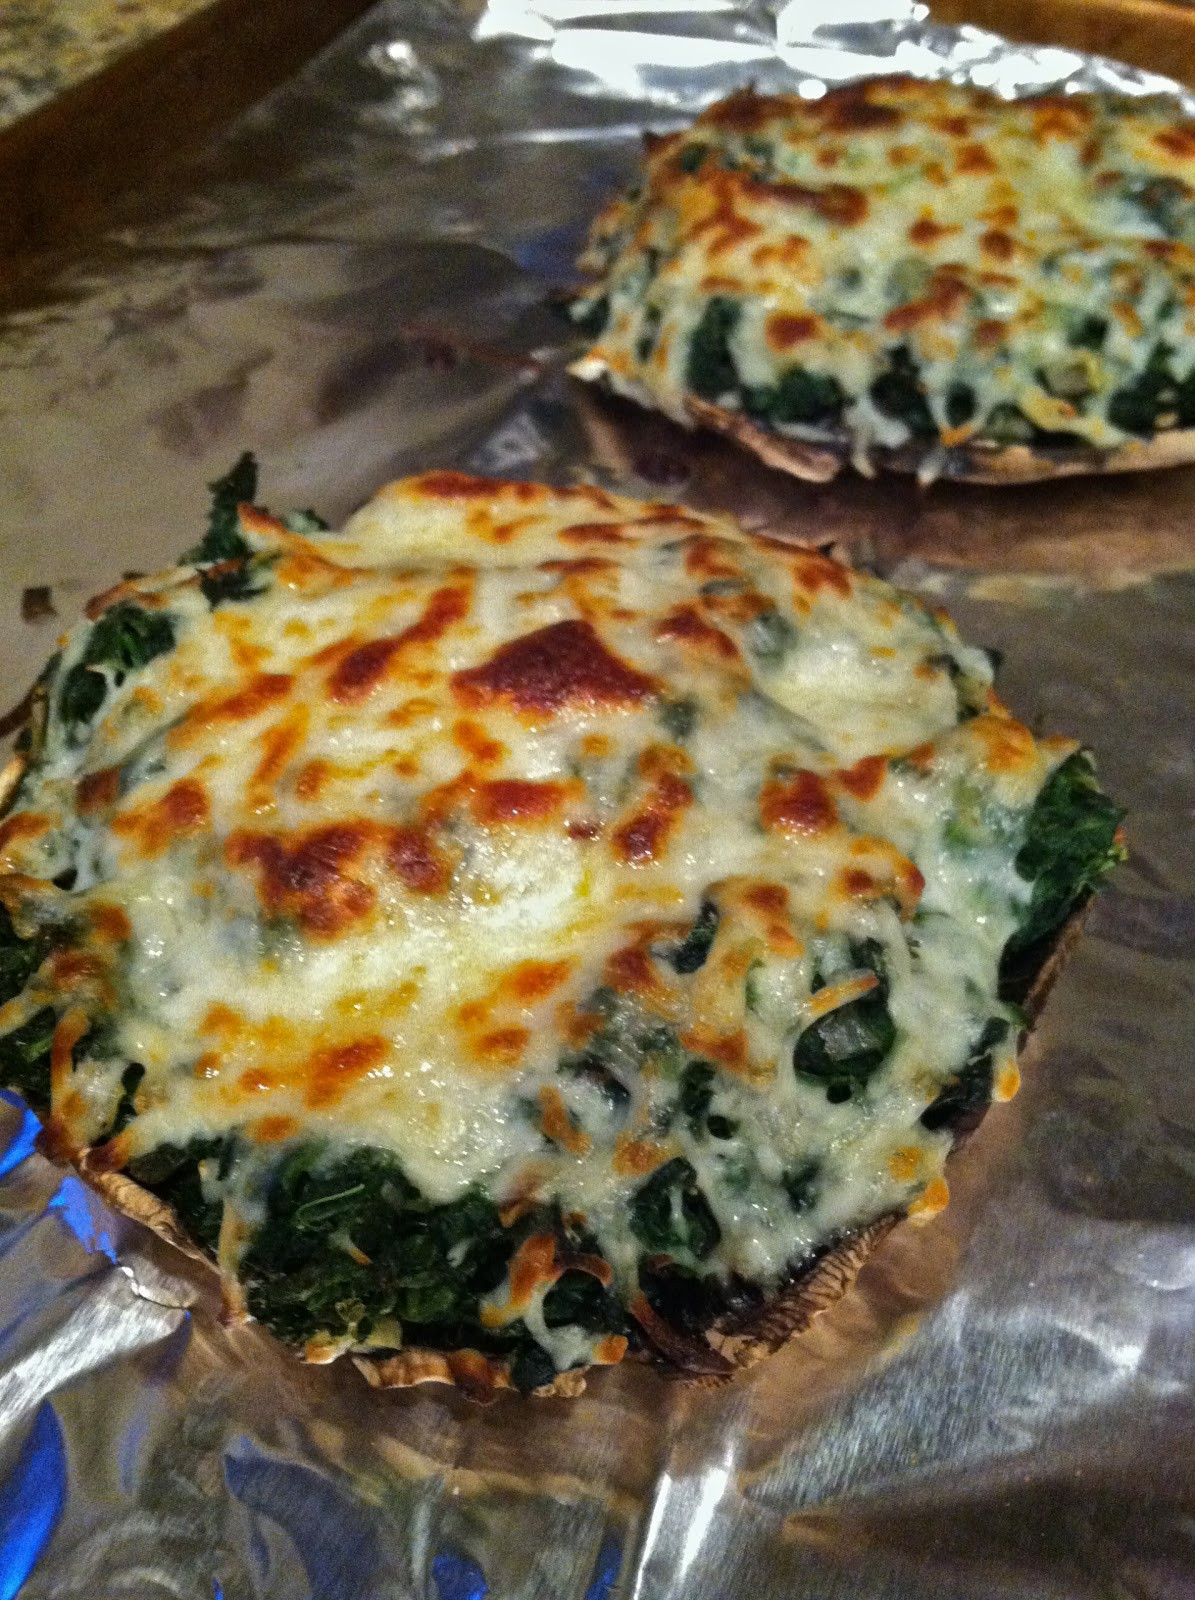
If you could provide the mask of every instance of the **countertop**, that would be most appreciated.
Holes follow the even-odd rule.
[[[117,58],[205,8],[212,0],[7,0],[0,10],[0,128],[6,127],[113,62]]]

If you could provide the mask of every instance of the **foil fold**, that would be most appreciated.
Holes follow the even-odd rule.
[[[1178,1597],[1192,1591],[1195,1409],[1195,860],[1192,856],[1195,470],[1004,491],[894,481],[799,485],[658,418],[578,392],[562,374],[571,336],[555,304],[591,213],[634,170],[643,131],[681,127],[705,104],[747,82],[817,96],[848,77],[895,70],[972,81],[1011,95],[1052,87],[1191,96],[1150,75],[1066,50],[1012,46],[977,29],[942,29],[905,0],[489,0],[387,0],[229,133],[185,178],[131,203],[99,245],[0,327],[0,497],[7,529],[0,587],[0,663],[15,703],[85,599],[125,570],[163,567],[195,539],[209,482],[247,447],[261,457],[264,498],[340,518],[387,477],[432,466],[609,486],[735,512],[756,526],[825,539],[951,608],[969,637],[1004,650],[1003,695],[1027,722],[1076,734],[1098,751],[1104,785],[1129,808],[1132,859],[1102,901],[1023,1064],[1023,1093],[993,1113],[951,1171],[951,1208],[929,1228],[901,1227],[865,1269],[857,1289],[790,1348],[726,1390],[690,1390],[633,1367],[598,1374],[574,1402],[505,1398],[483,1411],[446,1389],[374,1393],[348,1364],[303,1368],[256,1329],[224,1327],[211,1275],[122,1218],[35,1150],[35,1121],[9,1096],[0,1111],[0,1596],[500,1600],[1021,1600]],[[54,614],[22,621],[21,593],[49,585]]]

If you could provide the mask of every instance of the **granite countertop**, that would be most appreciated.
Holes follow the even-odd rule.
[[[108,65],[124,52],[145,42],[205,8],[212,0],[5,0],[0,7],[0,130]]]

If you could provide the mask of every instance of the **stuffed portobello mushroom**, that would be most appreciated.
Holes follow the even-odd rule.
[[[573,1393],[586,1369],[636,1356],[711,1381],[775,1347],[838,1291],[893,1218],[934,1215],[948,1199],[943,1167],[954,1141],[1014,1088],[1025,1005],[1074,913],[1120,853],[1119,816],[1074,740],[1034,737],[994,696],[990,660],[918,599],[815,553],[670,505],[436,472],[387,486],[335,534],[309,514],[278,519],[257,508],[248,457],[216,489],[209,533],[175,570],[123,583],[93,602],[40,678],[0,828],[0,1078],[40,1111],[49,1143],[119,1205],[218,1266],[230,1310],[257,1319],[309,1361],[350,1353],[377,1384],[453,1380],[478,1396],[500,1388]]]
[[[590,347],[571,370],[681,421],[719,428],[777,467],[811,479],[830,479],[847,460],[868,474],[877,466],[992,482],[1143,468],[1195,459],[1195,123],[1180,118],[1172,101],[1056,94],[1012,101],[973,87],[889,77],[847,85],[815,100],[741,92],[705,110],[688,130],[650,141],[640,180],[598,215],[579,265],[586,281],[571,310]]]

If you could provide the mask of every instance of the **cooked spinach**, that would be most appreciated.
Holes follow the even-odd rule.
[[[1032,443],[1037,430],[1032,422],[1016,405],[1009,402],[1002,402],[990,410],[983,427],[983,434],[997,443],[1007,445]]]
[[[168,614],[145,610],[129,602],[120,602],[104,613],[92,630],[83,657],[84,663],[107,665],[113,669],[118,683],[129,672],[140,668],[153,658],[170,650],[174,642],[173,624]]]
[[[590,302],[581,300],[572,302],[569,308],[570,317],[582,335],[591,340],[598,339],[608,324],[610,313],[609,297],[604,295]]]
[[[653,304],[648,304],[643,311],[640,334],[636,342],[636,358],[642,362],[647,361],[655,348],[662,320],[661,308]]]
[[[838,381],[832,376],[810,372],[800,367],[794,367],[784,374],[776,385],[745,386],[741,396],[744,408],[749,414],[776,424],[807,424],[828,423],[839,419],[846,403],[846,397]]]
[[[683,698],[675,700],[664,699],[659,702],[658,716],[665,730],[673,740],[679,743],[687,739],[694,732],[699,720],[699,706],[697,701],[691,698]]]
[[[94,625],[88,638],[81,659],[66,675],[59,696],[59,716],[67,730],[72,733],[93,717],[107,694],[107,680],[99,668],[107,666],[117,687],[126,676],[172,648],[175,641],[174,625],[168,613],[146,610],[129,601],[121,601],[109,608]]]
[[[265,586],[254,582],[256,571],[253,564],[248,559],[214,565],[200,575],[200,588],[212,609],[225,602],[249,599],[263,592]]]
[[[1195,365],[1178,383],[1175,400],[1176,422],[1179,427],[1195,427]]]
[[[0,1005],[19,994],[48,952],[49,940],[44,936],[24,940],[17,934],[7,909],[0,904]]]
[[[1159,176],[1129,179],[1122,187],[1121,192],[1126,200],[1165,235],[1172,238],[1182,238],[1187,228],[1195,221],[1195,203],[1190,189],[1181,179]]]
[[[850,942],[852,966],[874,972],[878,984],[867,993],[824,1014],[803,1030],[794,1047],[793,1063],[797,1074],[826,1084],[828,1097],[836,1104],[845,1100],[882,1065],[896,1040],[896,1028],[887,1006],[888,988],[881,947],[874,941]],[[836,974],[827,974],[815,986],[815,991]]]
[[[135,1098],[136,1092],[145,1074],[145,1067],[139,1063],[130,1063],[122,1074],[121,1083],[121,1093],[107,1137],[113,1137],[124,1129],[136,1114]]]
[[[184,1145],[164,1144],[129,1162],[126,1169],[129,1177],[151,1190],[173,1207],[186,1231],[213,1255],[218,1243],[223,1211],[222,1202],[208,1198],[200,1173],[200,1162],[216,1161],[218,1176],[226,1176],[235,1153],[234,1139],[215,1136],[198,1136]]]
[[[710,901],[704,901],[692,926],[683,939],[668,952],[667,959],[678,974],[687,975],[699,970],[705,963],[719,926],[720,914],[717,907]]]
[[[38,1011],[25,1023],[0,1039],[0,1081],[6,1087],[23,1095],[34,1109],[43,1110],[49,1107],[51,1086],[50,1069],[52,1040],[58,1017],[52,1008],[46,1007]]]
[[[698,1184],[696,1172],[690,1163],[678,1157],[664,1164],[641,1185],[631,1200],[630,1225],[637,1238],[650,1251],[671,1256],[705,1258],[722,1238],[720,1228]]]
[[[1179,398],[1179,387],[1170,369],[1170,361],[1173,351],[1160,341],[1155,346],[1144,369],[1133,381],[1114,392],[1108,402],[1107,410],[1109,421],[1124,432],[1147,437],[1157,431],[1159,414],[1175,411]]]
[[[615,1074],[597,1052],[589,1051],[561,1058],[558,1070],[565,1075],[587,1082],[602,1095],[610,1112],[618,1116],[624,1115],[629,1109],[631,1101],[631,1092],[624,1082]]]
[[[187,562],[199,564],[238,559],[250,555],[250,547],[240,533],[238,508],[241,503],[252,503],[257,487],[257,464],[251,452],[244,452],[226,475],[210,484],[211,502],[207,532],[200,544],[187,552],[183,558]]]
[[[1067,341],[1073,347],[1086,349],[1097,352],[1102,349],[1109,327],[1108,318],[1090,313],[1077,313],[1067,332]]]
[[[931,1132],[946,1128],[952,1131],[960,1131],[974,1123],[990,1104],[993,1086],[993,1061],[995,1049],[1006,1039],[1011,1025],[1006,1018],[992,1017],[985,1022],[965,1064],[921,1115],[921,1124]]]
[[[700,1059],[694,1059],[688,1063],[681,1077],[677,1103],[679,1109],[686,1121],[691,1134],[695,1139],[702,1136],[712,1100],[716,1070],[710,1063]]]
[[[282,516],[281,520],[286,528],[291,532],[303,535],[329,531],[330,524],[311,509],[289,511]]]
[[[603,1093],[614,1112],[622,1114],[630,1105],[631,1092],[628,1086],[639,1075],[649,1061],[666,1076],[676,1076],[684,1056],[674,1027],[641,1009],[632,999],[602,986],[590,996],[586,1010],[600,1021],[581,1051],[561,1057],[558,1071],[587,1081]]]
[[[395,1157],[369,1147],[332,1159],[322,1144],[308,1143],[295,1147],[271,1174],[265,1197],[266,1217],[253,1238],[241,1268],[251,1312],[288,1342],[301,1344],[318,1332],[363,1339],[380,1316],[421,1327],[477,1322],[479,1299],[499,1285],[514,1243],[491,1201],[476,1190],[442,1206],[429,1203],[407,1179]]]
[[[546,1326],[550,1328],[573,1325],[592,1333],[621,1331],[624,1319],[616,1298],[592,1274],[571,1269],[566,1271],[544,1297],[542,1309]]]
[[[716,295],[709,300],[690,338],[686,368],[686,385],[693,393],[708,401],[717,401],[738,389],[738,376],[729,341],[737,326],[741,315],[741,303],[727,297]]]
[[[901,346],[887,352],[888,366],[871,384],[869,392],[873,403],[881,413],[903,423],[914,438],[934,437],[938,431],[928,404],[926,393],[915,362],[907,347]]]
[[[810,1210],[816,1202],[819,1190],[820,1164],[815,1158],[798,1164],[783,1175],[782,1184],[794,1211],[799,1214]]]
[[[697,173],[709,152],[709,146],[699,142],[683,145],[678,153],[677,160],[682,171],[689,174]]]
[[[516,1351],[511,1362],[510,1375],[515,1387],[526,1393],[551,1383],[556,1376],[556,1368],[552,1357],[533,1340],[525,1340]]]
[[[951,384],[946,392],[945,403],[945,413],[948,426],[958,427],[970,422],[976,413],[977,403],[974,391],[969,385],[959,382]]]
[[[1060,765],[1045,784],[1029,816],[1025,839],[1015,861],[1019,875],[1032,883],[1032,892],[1020,925],[1006,946],[1006,954],[1025,948],[1054,932],[1074,907],[1096,886],[1102,876],[1125,855],[1117,836],[1123,814],[1098,787],[1090,755],[1080,749]]]

